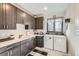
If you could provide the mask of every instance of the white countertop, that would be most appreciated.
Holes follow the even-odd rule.
[[[60,36],[61,37],[66,35],[55,35],[49,34],[45,34],[43,35],[34,35],[37,36]]]
[[[20,38],[15,38],[15,39],[3,42],[0,42],[0,48],[2,48],[2,47],[10,45],[21,41],[32,38],[33,37],[35,37],[35,35],[28,35],[30,36],[23,37],[19,39]]]
[[[25,36],[21,38],[15,38],[15,39],[3,42],[0,42],[0,48],[6,46],[19,42],[24,40],[29,39],[33,37],[40,36],[53,36],[51,35],[27,35],[29,36]],[[61,35],[53,35],[56,36],[61,36]],[[62,35],[62,37],[63,36],[65,35]]]

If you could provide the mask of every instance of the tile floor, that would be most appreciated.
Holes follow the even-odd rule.
[[[42,48],[36,47],[35,49],[49,53],[46,55],[49,56],[66,56],[67,54],[63,52],[51,50],[46,48]],[[32,54],[34,56],[45,56],[43,55],[42,54],[31,51],[29,54]]]

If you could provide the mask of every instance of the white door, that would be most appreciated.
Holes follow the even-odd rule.
[[[53,49],[53,37],[51,36],[44,36],[44,47],[49,49]]]
[[[66,38],[63,36],[54,36],[54,50],[63,51],[61,52],[66,52]]]

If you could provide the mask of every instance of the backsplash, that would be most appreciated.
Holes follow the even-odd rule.
[[[37,29],[39,30],[34,30],[34,33],[41,34],[45,34],[45,31],[43,30],[41,30]]]
[[[34,35],[34,33],[40,33],[38,34],[43,33],[44,35],[45,31],[43,30],[38,30],[40,29],[36,30],[30,29],[29,30],[25,30],[24,25],[22,24],[16,24],[16,30],[0,30],[0,38],[10,37],[8,36],[13,35],[16,37],[18,37],[20,35],[27,35],[25,36],[30,35]]]
[[[26,30],[26,35],[34,35],[34,31],[32,30]]]
[[[22,35],[26,33],[25,32],[24,25],[22,24],[17,24],[16,26],[16,30],[0,30],[0,38],[9,37],[7,36],[14,35],[16,38],[18,35]]]

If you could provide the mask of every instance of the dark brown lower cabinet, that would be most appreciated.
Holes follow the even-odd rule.
[[[10,56],[20,56],[20,49],[21,51],[20,46],[18,46],[12,49],[12,55]]]
[[[29,44],[28,42],[28,50],[30,51],[36,47],[35,42],[35,38],[32,38],[28,40]]]
[[[0,50],[1,54],[0,52],[0,56],[20,56],[20,43],[21,42],[17,43],[4,47],[1,49]]]
[[[26,42],[22,44],[21,45],[21,56],[22,56],[26,55],[28,51],[27,42]]]
[[[27,55],[30,51],[36,47],[35,42],[35,38],[33,37],[34,38],[27,39],[22,41],[8,46],[1,48],[0,49],[0,56],[23,56]]]
[[[35,38],[31,38],[26,40],[25,40],[21,42],[21,56],[24,56],[28,54],[31,50],[35,48]]]
[[[0,53],[0,56],[9,56],[9,51],[4,51],[6,52]]]
[[[21,47],[20,43],[22,42],[18,42],[18,43],[13,44],[9,46],[7,46],[8,56],[20,56]]]

